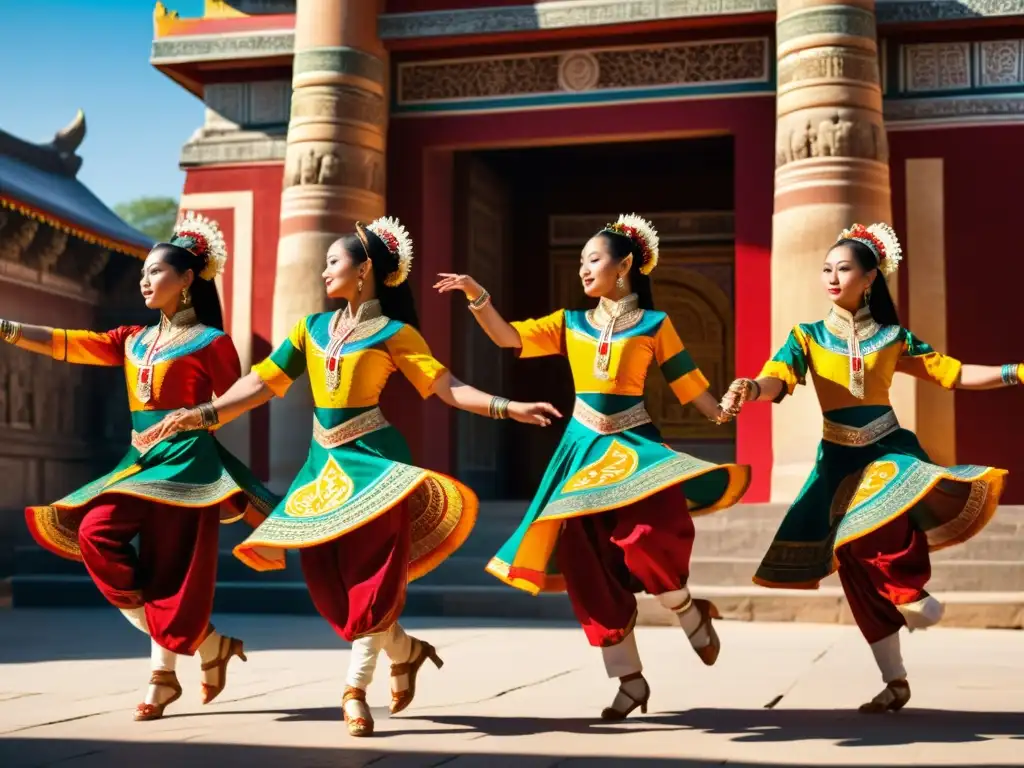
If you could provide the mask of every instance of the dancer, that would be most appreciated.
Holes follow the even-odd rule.
[[[900,242],[888,224],[855,225],[844,231],[826,255],[821,280],[834,305],[825,320],[796,326],[779,352],[764,366],[757,380],[737,379],[722,402],[733,415],[749,400],[780,402],[811,372],[824,420],[823,437],[811,475],[785,517],[753,581],[770,588],[816,589],[820,581],[837,568],[846,599],[879,667],[886,688],[859,709],[869,714],[900,710],[910,700],[910,689],[900,651],[899,628],[923,629],[940,621],[944,607],[924,589],[930,576],[929,551],[951,546],[977,535],[996,511],[1006,474],[1005,470],[967,465],[945,468],[932,464],[913,433],[899,426],[888,397],[893,374],[900,371],[947,388],[981,390],[1019,384],[1024,368],[1016,363],[999,367],[967,365],[939,353],[901,326],[885,278],[895,273],[902,257]]]
[[[104,333],[26,325],[0,319],[0,337],[15,346],[71,363],[124,367],[133,427],[131,449],[112,471],[49,506],[28,507],[25,519],[34,538],[42,546],[60,556],[82,562],[103,596],[152,639],[151,678],[146,698],[134,711],[134,720],[156,720],[183,692],[174,672],[177,655],[199,654],[203,666],[202,701],[209,704],[225,687],[227,663],[234,655],[245,661],[242,640],[220,635],[210,623],[217,569],[219,523],[243,519],[256,526],[267,515],[277,500],[208,433],[216,426],[206,417],[190,431],[166,440],[156,435],[156,424],[173,410],[207,401],[213,393],[226,391],[240,376],[239,359],[231,339],[222,332],[220,304],[213,280],[223,269],[227,256],[223,238],[215,222],[189,211],[179,222],[170,242],[155,245],[143,264],[140,286],[146,306],[161,313],[157,325],[120,327]],[[138,536],[138,551],[131,543]]]
[[[441,292],[463,291],[479,324],[497,346],[517,349],[521,358],[563,354],[570,361],[577,397],[573,415],[522,524],[491,561],[486,569],[505,583],[532,593],[566,590],[590,644],[601,648],[608,677],[619,677],[620,687],[611,705],[602,712],[603,719],[622,720],[638,707],[645,713],[650,693],[633,634],[637,608],[634,592],[646,591],[675,613],[700,659],[709,666],[715,663],[721,646],[711,620],[720,617],[713,603],[692,599],[687,584],[694,529],[691,514],[705,514],[736,504],[749,484],[749,467],[711,464],[671,450],[664,444],[643,405],[644,386],[650,362],[655,359],[681,404],[693,403],[708,419],[721,424],[726,417],[665,313],[654,311],[650,277],[658,259],[658,236],[650,223],[635,215],[625,215],[590,238],[581,254],[580,276],[585,294],[600,301],[593,311],[560,310],[542,319],[508,323],[496,311],[488,293],[468,275],[442,274],[435,287]]]
[[[415,695],[418,670],[428,658],[439,668],[442,662],[431,644],[408,635],[397,621],[405,604],[407,583],[433,570],[465,541],[475,520],[478,503],[473,491],[456,480],[412,465],[409,450],[400,433],[388,424],[377,403],[390,374],[400,370],[425,399],[434,393],[449,405],[481,415],[545,426],[559,414],[549,403],[517,403],[481,392],[456,380],[431,354],[419,331],[412,293],[407,282],[412,260],[412,240],[397,219],[385,216],[336,241],[329,249],[323,276],[328,297],[348,301],[344,310],[305,316],[273,354],[212,404],[171,415],[164,429],[192,428],[208,412],[222,424],[286,391],[302,373],[308,370],[314,403],[313,437],[307,460],[283,500],[263,525],[234,550],[237,557],[256,570],[283,569],[285,550],[299,549],[302,568],[315,607],[340,636],[354,645],[341,708],[351,736],[372,736],[374,723],[364,697],[382,649],[391,661],[392,714],[409,707]]]

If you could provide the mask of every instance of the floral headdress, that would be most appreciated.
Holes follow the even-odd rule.
[[[411,237],[404,227],[396,217],[385,216],[375,220],[364,228],[373,233],[385,246],[398,263],[396,269],[385,277],[384,284],[389,287],[396,287],[402,284],[410,275],[413,256],[413,245]]]
[[[639,247],[641,262],[639,268],[642,274],[649,275],[657,265],[659,254],[659,235],[650,222],[635,214],[621,214],[617,221],[606,226],[602,231],[614,233],[628,237]]]
[[[902,247],[894,230],[886,223],[876,223],[869,226],[854,224],[840,234],[837,242],[845,239],[857,241],[868,247],[876,257],[878,268],[886,278],[896,272],[903,257]]]
[[[223,273],[228,256],[223,234],[215,221],[193,211],[188,211],[178,220],[169,243],[189,251],[205,263],[198,277],[204,280],[211,281]]]

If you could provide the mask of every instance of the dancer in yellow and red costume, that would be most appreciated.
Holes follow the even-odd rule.
[[[871,714],[902,709],[911,697],[900,648],[899,631],[928,628],[940,620],[944,606],[925,590],[930,576],[930,552],[968,540],[982,530],[996,510],[1007,473],[1002,469],[970,465],[944,467],[933,464],[913,433],[900,427],[889,399],[894,374],[905,373],[948,389],[984,390],[1019,384],[1024,368],[1018,362],[1000,366],[969,365],[937,352],[901,324],[886,283],[902,260],[902,249],[894,232],[887,224],[855,225],[844,231],[826,255],[821,278],[833,305],[826,319],[794,327],[784,345],[764,367],[756,380],[738,379],[723,400],[723,406],[734,415],[747,400],[780,402],[811,374],[823,416],[823,435],[813,471],[785,517],[753,581],[770,588],[813,589],[836,568],[854,617],[873,653],[886,687],[860,710]]]
[[[214,402],[169,417],[166,430],[190,428],[202,420],[204,408],[217,412],[220,422],[229,421],[276,396],[282,396],[303,373],[308,374],[314,401],[313,432],[308,457],[283,501],[251,536],[236,548],[235,555],[255,570],[283,569],[286,550],[299,550],[301,565],[315,607],[340,636],[354,645],[342,701],[343,717],[352,736],[370,736],[375,726],[365,699],[381,650],[391,661],[392,714],[412,704],[419,669],[428,659],[440,667],[440,658],[431,644],[408,635],[397,621],[405,605],[407,584],[436,568],[465,541],[475,521],[478,501],[471,489],[450,477],[415,466],[403,436],[388,423],[377,403],[392,373],[401,372],[424,398],[436,395],[449,405],[481,415],[546,426],[557,413],[548,403],[516,403],[480,392],[454,379],[430,351],[420,332],[412,293],[407,281],[412,261],[412,240],[397,219],[385,216],[336,241],[328,250],[323,276],[328,297],[347,300],[345,309],[302,317],[275,352]]]
[[[655,361],[681,404],[693,403],[707,418],[720,424],[726,417],[667,314],[654,310],[650,276],[658,261],[658,235],[650,223],[636,215],[625,215],[596,234],[581,251],[580,276],[586,295],[599,301],[590,311],[559,310],[541,319],[507,323],[495,309],[488,293],[468,275],[441,274],[438,291],[464,291],[476,320],[498,346],[517,349],[521,357],[567,356],[577,395],[573,415],[522,524],[491,561],[487,570],[505,583],[529,592],[566,591],[590,643],[601,648],[608,677],[619,678],[620,689],[601,717],[621,720],[638,707],[645,712],[650,694],[633,632],[638,607],[633,593],[646,590],[676,614],[698,656],[707,666],[716,663],[720,644],[711,620],[719,616],[711,602],[692,599],[687,585],[694,534],[692,515],[707,514],[736,504],[749,484],[748,466],[715,465],[675,451],[665,445],[644,406],[644,387],[650,363]]]
[[[214,281],[227,259],[223,238],[215,223],[190,211],[179,223],[170,242],[154,245],[142,268],[140,288],[147,307],[161,312],[156,325],[119,327],[107,332],[55,329],[0,320],[0,335],[7,342],[65,363],[124,367],[133,427],[131,450],[112,471],[50,505],[26,509],[27,524],[37,543],[59,556],[82,562],[105,598],[152,639],[152,676],[146,699],[135,710],[135,720],[157,719],[182,692],[174,671],[177,655],[200,655],[203,673],[202,701],[211,702],[225,687],[227,662],[235,655],[245,660],[242,640],[219,635],[210,623],[216,576],[219,524],[243,519],[256,526],[277,501],[211,434],[216,426],[209,413],[192,430],[166,438],[157,435],[159,421],[175,410],[207,402],[214,393],[226,391],[240,376],[239,358],[231,339],[221,331],[221,312]]]

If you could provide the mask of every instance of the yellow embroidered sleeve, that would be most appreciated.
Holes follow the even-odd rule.
[[[910,331],[906,331],[904,352],[897,362],[896,370],[926,381],[930,381],[948,389],[953,389],[959,381],[962,365],[959,360],[936,352],[931,346],[915,337]]]
[[[525,358],[559,355],[564,353],[564,330],[565,324],[564,310],[559,310],[549,315],[538,319],[531,319],[510,323],[519,335],[522,345],[518,356]]]
[[[433,357],[427,344],[419,332],[413,327],[405,325],[384,343],[396,366],[424,399],[431,395],[434,383],[447,372],[447,368]]]
[[[290,387],[306,370],[306,360],[305,353],[307,329],[307,318],[303,318],[294,326],[289,335],[268,358],[251,368],[277,397],[282,397]]]
[[[679,337],[670,318],[666,316],[655,336],[655,358],[672,390],[682,405],[689,403],[709,388],[709,382],[697,366]]]
[[[787,394],[792,395],[797,385],[805,383],[808,368],[809,350],[807,335],[800,326],[795,326],[791,332],[786,342],[770,361],[766,363],[757,378],[778,378],[785,384]]]

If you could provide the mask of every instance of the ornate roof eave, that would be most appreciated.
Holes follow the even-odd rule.
[[[379,17],[379,33],[389,48],[435,47],[447,44],[483,43],[508,36],[557,37],[572,33],[606,34],[609,30],[638,25],[661,25],[683,22],[734,24],[769,18],[776,12],[776,0],[593,0],[584,6],[573,0],[554,0],[532,4],[487,8],[384,14]],[[294,14],[241,15],[181,20],[158,4],[150,63],[191,91],[201,96],[204,68],[275,66],[287,61],[294,49]],[[956,26],[966,23],[997,23],[1013,17],[1024,17],[1024,0],[877,0],[877,16],[880,27],[931,25]]]
[[[70,124],[56,133],[53,140],[47,144],[34,144],[0,130],[0,207],[12,210],[90,243],[98,244],[110,250],[144,258],[152,245],[152,240],[125,223],[75,177],[83,160],[75,153],[86,135],[85,115],[80,109]]]

